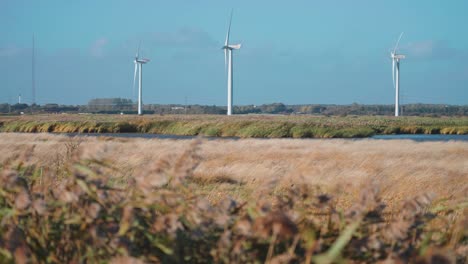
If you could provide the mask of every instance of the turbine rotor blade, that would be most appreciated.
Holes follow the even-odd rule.
[[[398,47],[400,41],[404,33],[405,32],[402,32],[399,37],[395,47],[393,51],[394,54],[396,54],[396,51]]]
[[[140,49],[141,45],[141,41],[140,39],[139,43],[136,55],[136,58],[139,58]]]
[[[230,21],[229,20],[229,25],[227,33],[225,42],[225,46],[228,46],[229,45],[229,41],[231,26],[233,14],[233,10],[231,10]]]
[[[395,78],[395,59],[392,58],[392,76],[393,84],[393,88],[396,89]]]

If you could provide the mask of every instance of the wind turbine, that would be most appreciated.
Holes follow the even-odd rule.
[[[241,44],[235,44],[233,45],[229,44],[230,30],[232,21],[233,13],[231,10],[231,13],[229,25],[228,29],[224,46],[221,48],[224,50],[225,56],[225,70],[227,66],[227,84],[228,92],[227,90],[228,96],[227,101],[227,114],[228,116],[232,115],[233,95],[233,50],[238,50],[241,48]]]
[[[142,72],[143,64],[145,64],[149,62],[151,60],[147,59],[140,59],[139,56],[141,43],[140,41],[134,61],[135,66],[134,75],[133,90],[134,92],[136,82],[137,74],[139,75],[139,79],[138,84],[139,82],[138,99],[138,115],[142,115],[143,113],[142,109],[143,105],[142,100]]]
[[[391,53],[392,63],[392,72],[393,84],[395,88],[396,92],[395,97],[395,115],[396,117],[400,116],[399,106],[400,102],[400,60],[407,58],[406,57],[406,56],[401,54],[397,54],[397,51],[399,43],[403,35],[402,31],[394,49]]]

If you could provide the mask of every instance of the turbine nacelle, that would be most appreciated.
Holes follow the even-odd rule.
[[[234,50],[239,50],[241,48],[242,44],[236,44],[234,45],[228,45],[229,49]]]
[[[241,49],[242,44],[237,44],[233,45],[227,45],[222,47],[221,49],[226,50],[237,50]]]
[[[151,60],[147,59],[137,59],[133,62],[138,63],[145,64],[149,62]]]
[[[391,53],[391,58],[395,60],[405,59],[406,57],[405,55],[399,54]]]

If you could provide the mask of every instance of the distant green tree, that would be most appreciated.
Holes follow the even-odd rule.
[[[118,98],[95,98],[97,99],[93,99],[88,102],[88,110],[92,112],[113,111],[121,111],[132,110],[133,106],[133,104],[132,100],[128,99]]]

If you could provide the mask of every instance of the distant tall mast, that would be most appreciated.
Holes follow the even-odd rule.
[[[35,82],[35,37],[33,33],[32,44],[32,105],[36,104],[36,99]]]

